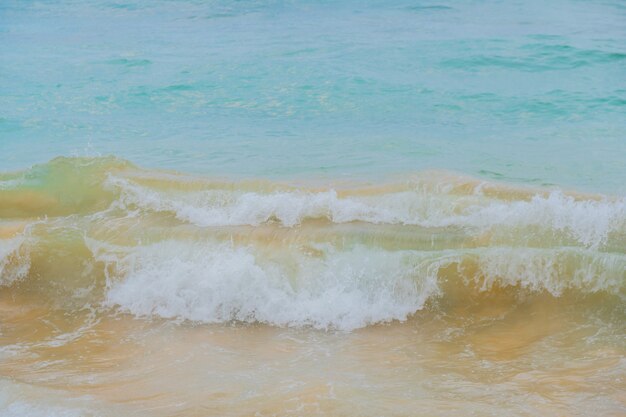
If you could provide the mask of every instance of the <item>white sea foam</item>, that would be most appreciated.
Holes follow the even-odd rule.
[[[237,225],[255,225],[275,221],[288,228],[310,218],[324,218],[336,223],[358,221],[375,223],[420,225],[426,227],[461,227],[477,233],[492,229],[505,230],[524,228],[534,228],[533,233],[547,235],[559,234],[586,247],[596,249],[605,244],[612,233],[624,234],[626,230],[626,199],[614,200],[579,200],[556,191],[546,196],[535,195],[531,200],[505,201],[485,197],[477,193],[470,195],[454,195],[444,188],[427,191],[417,186],[413,191],[396,192],[366,196],[355,196],[340,198],[334,190],[319,192],[293,191],[264,194],[255,192],[208,190],[200,192],[169,192],[157,191],[120,178],[110,177],[107,184],[122,191],[117,204],[122,207],[136,207],[146,210],[173,213],[178,219],[203,227]]]
[[[37,403],[18,400],[4,403],[0,402],[0,416],[5,417],[75,417],[96,416],[96,414],[83,409],[73,408],[67,408],[59,406],[51,406],[48,404],[37,404]]]
[[[427,299],[436,289],[436,276],[423,275],[418,281],[415,277],[415,269],[419,267],[403,252],[373,251],[360,247],[348,252],[337,252],[330,248],[321,248],[323,256],[313,256],[284,254],[264,260],[249,247],[235,247],[225,244],[168,241],[119,253],[113,263],[111,254],[94,243],[89,243],[97,259],[109,259],[109,289],[106,302],[139,316],[154,315],[167,318],[179,318],[202,322],[222,322],[234,320],[249,322],[260,322],[284,326],[310,326],[321,328],[353,329],[373,323],[405,319],[410,314],[422,308]]]
[[[0,286],[9,285],[18,280],[23,278],[27,275],[30,268],[30,257],[27,249],[25,245],[26,238],[22,235],[7,239],[0,239]]]
[[[546,197],[535,196],[529,201],[501,202],[494,202],[483,207],[471,207],[466,214],[450,220],[441,225],[450,224],[469,225],[481,229],[497,227],[517,228],[533,226],[550,231],[563,233],[586,247],[596,249],[606,243],[611,232],[624,233],[626,228],[626,199],[614,201],[600,200],[576,200],[559,192],[553,192]]]
[[[317,247],[314,256],[297,250],[287,250],[269,255],[253,248],[208,242],[167,241],[142,247],[126,248],[106,246],[91,240],[89,244],[96,258],[106,263],[109,287],[105,303],[138,316],[151,316],[214,323],[232,321],[259,322],[282,326],[308,326],[349,330],[375,323],[406,319],[410,315],[423,308],[427,300],[434,296],[445,296],[440,287],[440,271],[456,267],[457,285],[473,280],[481,290],[488,291],[493,285],[516,286],[532,291],[547,291],[557,296],[570,287],[588,292],[603,291],[616,292],[621,290],[625,278],[626,256],[617,254],[602,254],[579,248],[560,248],[548,250],[511,248],[489,248],[427,252],[409,251],[387,251],[360,246],[341,252],[327,245]]]
[[[93,417],[102,415],[91,408],[93,407],[94,399],[86,397],[68,398],[65,392],[61,391],[43,388],[35,385],[25,384],[12,380],[2,378],[0,381],[0,416],[5,417]]]
[[[605,291],[611,293],[619,293],[626,282],[626,254],[600,253],[586,249],[569,247],[545,249],[527,248],[496,248],[490,248],[466,251],[466,255],[473,259],[477,264],[479,273],[471,277],[465,277],[478,283],[484,291],[495,285],[504,286],[517,286],[534,291],[546,290],[556,297],[568,289],[576,289],[591,292]]]

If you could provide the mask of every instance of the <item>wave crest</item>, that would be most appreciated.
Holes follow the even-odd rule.
[[[245,225],[257,226],[261,224],[275,222],[285,227],[292,227],[312,219],[324,219],[333,223],[364,222],[375,224],[400,224],[427,227],[462,227],[474,235],[494,231],[497,237],[523,230],[516,238],[540,240],[557,234],[564,238],[593,249],[606,245],[612,233],[623,234],[626,230],[626,199],[577,199],[557,190],[545,195],[536,194],[527,200],[508,201],[481,195],[481,188],[477,187],[474,194],[462,195],[450,193],[445,189],[434,192],[415,185],[408,191],[383,192],[367,195],[340,196],[335,189],[314,192],[305,190],[264,193],[223,190],[208,190],[196,192],[168,192],[144,187],[126,179],[110,177],[107,185],[121,190],[118,207],[172,213],[180,220],[202,227]]]
[[[30,269],[30,255],[25,243],[27,239],[23,236],[17,236],[7,239],[0,239],[0,286],[7,286],[27,276]]]
[[[456,291],[464,285],[468,294],[474,291],[487,293],[495,287],[540,292],[546,291],[557,297],[569,289],[590,293],[602,291],[618,295],[622,290],[626,268],[626,255],[599,254],[583,249],[563,248],[547,251],[534,249],[502,248],[432,251],[388,251],[359,246],[341,252],[329,245],[319,245],[305,250],[292,248],[269,254],[261,248],[237,247],[226,243],[166,241],[136,248],[106,247],[92,240],[90,244],[95,257],[107,264],[108,290],[105,303],[138,316],[153,316],[207,323],[221,323],[231,321],[258,322],[282,326],[308,326],[349,330],[392,320],[402,321],[425,306],[427,301],[446,296],[445,287],[453,281]]]

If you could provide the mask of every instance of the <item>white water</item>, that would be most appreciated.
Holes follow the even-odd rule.
[[[428,300],[443,295],[442,283],[452,278],[460,286],[473,284],[483,291],[488,291],[495,285],[502,287],[519,287],[527,292],[547,291],[557,297],[569,288],[589,293],[600,291],[618,293],[622,290],[626,271],[626,255],[598,253],[578,248],[533,249],[529,248],[488,248],[435,251],[390,251],[359,246],[340,252],[330,245],[319,245],[308,248],[287,247],[270,252],[250,246],[237,247],[228,243],[176,241],[172,240],[139,247],[114,247],[90,240],[89,245],[96,259],[107,263],[108,292],[105,303],[138,316],[150,316],[207,323],[220,323],[232,321],[258,322],[281,326],[308,326],[349,330],[392,320],[404,321],[410,315],[423,308]],[[443,270],[451,267],[455,273],[442,276]]]
[[[7,239],[0,239],[0,286],[9,285],[18,280],[25,277],[28,273],[30,266],[30,259],[28,251],[24,244],[26,239],[22,234],[15,237]]]
[[[461,227],[476,235],[496,228],[501,233],[521,228],[534,228],[533,234],[541,236],[558,234],[588,248],[597,249],[605,245],[612,233],[626,233],[626,199],[576,199],[556,190],[546,195],[535,195],[527,201],[508,201],[480,196],[481,190],[478,186],[473,195],[456,195],[445,192],[426,192],[417,188],[410,191],[386,193],[367,196],[351,196],[342,198],[333,190],[319,192],[297,191],[267,193],[215,190],[196,192],[164,192],[141,186],[128,180],[110,177],[107,185],[121,189],[121,197],[116,203],[117,207],[172,213],[179,219],[201,227],[239,225],[257,225],[274,221],[286,227],[293,227],[308,219],[323,218],[335,223],[359,221],[377,224],[403,224],[430,227]]]

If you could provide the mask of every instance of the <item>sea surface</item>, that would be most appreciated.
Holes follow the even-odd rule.
[[[0,5],[0,416],[116,416],[626,416],[626,4],[623,0],[485,1],[215,1],[1,0]]]

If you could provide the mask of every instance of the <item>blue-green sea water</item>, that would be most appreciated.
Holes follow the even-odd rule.
[[[60,156],[112,154],[146,167],[232,177],[356,177],[375,178],[430,169],[445,169],[489,179],[621,194],[626,190],[626,5],[622,0],[490,1],[153,1],[25,1],[3,0],[0,4],[0,171],[16,170]]]
[[[626,416],[626,0],[332,0],[0,0],[0,417],[279,417]]]

